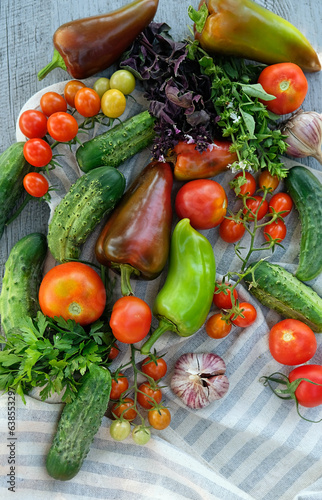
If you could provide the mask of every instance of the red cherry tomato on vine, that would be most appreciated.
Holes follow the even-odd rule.
[[[248,212],[245,208],[243,213],[247,214],[248,218],[253,221],[255,214],[257,214],[257,219],[258,221],[262,219],[267,213],[268,209],[268,204],[267,200],[262,198],[261,196],[255,195],[253,197],[246,200],[246,204],[250,212]]]
[[[154,380],[158,380],[165,376],[165,375],[167,371],[167,365],[166,361],[162,358],[153,358],[147,357],[142,361],[141,366],[141,371],[146,375],[154,379]]]
[[[222,240],[228,243],[235,243],[241,240],[244,235],[246,228],[241,220],[236,220],[228,218],[224,218],[219,227],[219,234]]]
[[[40,138],[32,138],[25,142],[23,149],[23,153],[25,158],[28,163],[35,167],[43,167],[49,164],[52,158],[52,150],[50,146],[47,142]]]
[[[134,296],[124,296],[116,301],[113,307],[110,320],[110,326],[115,337],[119,341],[128,344],[132,344],[141,341],[149,332],[151,325],[152,317],[152,313],[150,308],[146,302],[139,298]]]
[[[306,407],[314,407],[318,406],[322,404],[322,366],[314,364],[310,365],[304,365],[294,368],[289,374],[288,378],[291,383],[298,379],[305,378],[315,383],[315,384],[305,381],[301,381],[295,392],[296,399],[301,406]]]
[[[161,407],[163,408],[157,408],[149,410],[148,415],[148,419],[149,423],[153,428],[158,430],[162,430],[169,426],[171,421],[171,416],[170,411],[166,408]]]
[[[53,139],[60,142],[69,142],[75,138],[78,132],[78,124],[76,120],[73,116],[66,112],[56,112],[49,117],[47,122],[48,132]]]
[[[67,103],[63,96],[55,92],[50,91],[43,94],[40,100],[40,106],[44,114],[48,117],[54,113],[59,111],[63,112],[67,112]]]
[[[226,322],[223,318],[221,313],[215,313],[207,319],[205,325],[205,329],[208,336],[215,339],[220,339],[226,337],[230,332],[232,327],[231,324]]]
[[[75,108],[75,96],[78,90],[85,87],[84,83],[78,80],[71,80],[66,83],[64,90],[64,97],[67,102],[69,106]]]
[[[41,111],[35,110],[25,110],[21,115],[19,119],[19,127],[21,131],[28,139],[35,138],[40,138],[44,137],[47,133],[47,117]]]
[[[162,394],[161,390],[157,387],[153,387],[147,382],[145,382],[138,387],[137,400],[140,405],[145,409],[149,409],[153,407],[155,403],[159,404],[160,403],[162,398]]]
[[[244,328],[249,326],[255,322],[257,315],[257,313],[255,307],[251,304],[247,302],[240,302],[239,307],[242,313],[242,316],[239,316],[234,319],[230,320],[235,326],[242,327]]]
[[[288,62],[284,63],[281,63],[269,65],[262,71],[258,79],[258,81],[267,93],[276,97],[274,100],[266,101],[262,100],[265,104],[268,110],[276,114],[280,115],[292,113],[300,107],[306,96],[308,89],[308,82],[301,68],[293,63]]]
[[[175,209],[177,214],[180,219],[186,218],[190,218],[190,224],[196,229],[209,229],[215,227],[220,224],[226,214],[228,201],[225,191],[219,183],[210,179],[197,179],[186,183],[178,191],[175,201]]]
[[[100,112],[101,106],[101,100],[97,92],[91,88],[85,87],[78,90],[75,96],[74,103],[75,107],[79,114],[85,117],[92,117],[96,115]]]
[[[118,400],[123,392],[124,392],[128,389],[129,385],[128,379],[120,372],[119,373],[117,378],[117,382],[113,377],[111,386],[110,399],[114,400]]]
[[[272,239],[278,242],[282,241],[286,236],[287,232],[287,229],[285,224],[283,220],[279,219],[278,220],[274,221],[266,226],[264,228],[264,238],[269,242],[271,238]]]
[[[292,198],[287,193],[279,192],[272,196],[271,201],[270,199],[268,208],[269,212],[273,212],[274,208],[274,211],[279,213],[282,217],[286,217],[290,212],[292,210],[293,204]]]
[[[259,187],[263,189],[264,188],[268,189],[272,192],[273,191],[277,188],[279,184],[279,180],[277,176],[275,174],[274,176],[266,169],[265,169],[261,171],[258,181]]]
[[[108,360],[114,360],[118,355],[120,351],[116,343],[114,343],[111,348],[108,356]]]
[[[297,365],[305,363],[313,357],[317,348],[317,342],[314,332],[304,323],[298,320],[292,319],[286,319],[279,322],[272,327],[269,334],[269,349],[274,359],[278,362],[285,365]]]
[[[218,293],[218,288],[217,284],[215,287],[215,292],[213,298],[213,303],[220,309],[229,309],[233,307],[231,293],[232,295],[232,285],[230,284],[226,284],[227,288],[226,289],[219,292]],[[238,294],[236,288],[234,288],[233,290],[234,304],[238,298]]]
[[[26,175],[23,180],[23,185],[27,193],[34,197],[39,198],[43,196],[48,192],[49,186],[47,179],[41,174],[36,172],[31,172]]]
[[[134,404],[134,400],[128,397],[123,399],[121,401],[113,404],[111,408],[111,412],[118,418],[123,418],[129,421],[131,421],[135,419],[137,415],[137,411],[135,409]]]
[[[239,188],[240,190],[237,196],[239,196],[239,197],[243,195],[253,196],[256,190],[256,181],[252,174],[250,172],[246,171],[244,173],[240,172],[234,176],[234,179],[238,179],[240,177],[244,177],[245,181]]]

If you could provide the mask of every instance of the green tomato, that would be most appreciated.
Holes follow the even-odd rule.
[[[144,445],[149,441],[151,437],[151,434],[150,429],[142,425],[137,425],[134,429],[132,433],[132,437],[135,443],[140,445]]]
[[[127,438],[129,435],[131,431],[131,427],[129,421],[123,420],[115,420],[111,423],[110,430],[110,434],[113,439],[117,441],[121,441]]]
[[[106,91],[110,89],[110,81],[108,78],[102,77],[95,81],[93,88],[101,98]]]
[[[131,72],[127,70],[116,70],[112,75],[110,79],[110,88],[118,89],[119,90],[125,95],[127,95],[131,93],[135,88],[136,83],[134,75]]]

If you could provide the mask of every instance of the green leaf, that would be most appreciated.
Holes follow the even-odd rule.
[[[255,122],[254,117],[250,114],[246,112],[240,107],[240,112],[244,121],[248,131],[251,139],[256,139],[256,136],[254,135],[255,129]]]
[[[0,354],[0,365],[4,367],[8,367],[21,362],[21,357],[16,355],[12,353],[8,353],[5,351],[1,351]]]
[[[269,94],[263,89],[262,85],[258,83],[249,85],[250,84],[247,84],[239,83],[245,93],[249,96],[261,99],[266,101],[270,101],[276,99],[276,97]]]
[[[195,23],[196,31],[199,33],[201,33],[203,29],[207,19],[209,12],[207,7],[205,3],[199,8],[201,9],[197,10],[196,10],[191,6],[188,7],[188,14],[191,20]]]

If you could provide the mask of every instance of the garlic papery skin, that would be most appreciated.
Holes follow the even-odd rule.
[[[211,353],[186,353],[179,357],[175,364],[174,371],[171,380],[170,386],[175,395],[179,397],[187,407],[194,409],[200,409],[206,407],[212,402],[221,398],[225,395],[229,388],[229,382],[227,376],[225,375],[226,367],[225,363],[222,358],[215,354]]]
[[[301,158],[310,156],[316,158],[322,165],[322,154],[321,150],[322,138],[322,114],[312,111],[306,112],[299,110],[286,122],[282,128],[282,133],[287,136],[284,141],[290,146],[287,149],[287,154],[297,158]]]

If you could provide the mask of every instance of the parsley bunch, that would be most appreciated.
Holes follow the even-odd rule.
[[[20,395],[25,404],[25,396],[33,387],[42,387],[40,394],[42,401],[54,393],[59,393],[63,391],[62,400],[68,403],[75,398],[81,378],[93,363],[107,365],[109,352],[114,340],[112,333],[104,331],[103,322],[99,321],[91,325],[88,331],[73,320],[66,321],[62,318],[51,319],[39,312],[34,320],[27,316],[21,328],[11,330],[6,337],[0,336],[0,341],[4,343],[5,347],[0,353],[0,391],[13,390]]]

